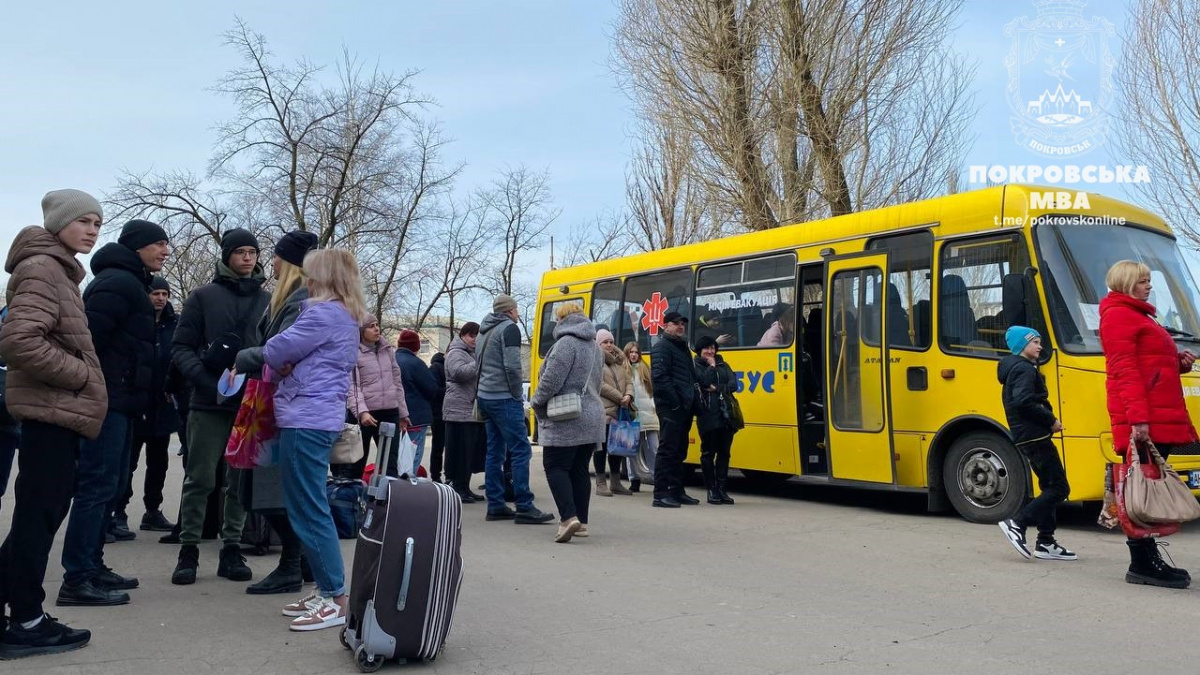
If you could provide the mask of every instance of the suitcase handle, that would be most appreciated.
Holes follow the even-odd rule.
[[[411,579],[413,560],[414,539],[410,537],[406,539],[405,550],[405,560],[402,577],[401,585],[399,590],[396,611],[403,611],[405,607]]]
[[[380,438],[378,443],[376,468],[368,489],[368,495],[378,502],[386,500],[386,488],[388,480],[386,473],[387,463],[389,459],[389,453],[395,441],[397,427],[395,423],[387,422],[379,422],[379,429]]]

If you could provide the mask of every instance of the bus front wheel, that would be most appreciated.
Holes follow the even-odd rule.
[[[943,483],[952,504],[961,516],[969,521],[979,523],[995,523],[1013,516],[1025,502],[1028,490],[1026,465],[1019,452],[1009,440],[997,434],[985,432],[971,432],[954,442],[945,458],[943,466]]]

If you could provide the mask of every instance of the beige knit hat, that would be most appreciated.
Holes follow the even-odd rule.
[[[63,189],[49,192],[44,196],[41,203],[44,216],[44,228],[51,233],[56,235],[77,218],[89,214],[95,214],[103,220],[103,211],[99,202],[89,194],[79,190],[71,189]]]
[[[517,308],[517,303],[513,298],[505,294],[500,294],[495,297],[493,304],[493,312],[498,313],[502,313]]]

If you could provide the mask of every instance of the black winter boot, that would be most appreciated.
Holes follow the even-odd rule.
[[[195,583],[198,564],[199,554],[197,545],[182,545],[179,552],[177,565],[172,575],[171,582],[177,585],[188,585]]]
[[[1167,565],[1158,556],[1154,541],[1147,539],[1127,541],[1131,556],[1131,562],[1125,578],[1128,583],[1158,586],[1166,588],[1185,589],[1190,583],[1190,579],[1184,578],[1171,572]]]
[[[1186,579],[1190,582],[1191,578],[1187,570],[1182,568],[1178,568],[1173,566],[1162,559],[1162,554],[1169,545],[1167,542],[1158,542],[1151,537],[1148,541],[1154,544],[1150,549],[1168,571],[1177,576]]]
[[[300,564],[301,576],[304,583],[310,583],[314,582],[314,577],[310,566],[306,557],[302,553],[300,560]]]
[[[722,478],[717,480],[717,490],[722,504],[727,505],[731,505],[735,504],[735,500],[729,496],[726,490],[726,480]]]
[[[252,577],[252,571],[245,563],[245,559],[241,554],[239,544],[225,544],[221,550],[217,575],[233,581],[249,581]]]
[[[261,581],[246,587],[246,593],[255,595],[289,593],[295,593],[300,591],[303,582],[300,561],[301,555],[299,550],[294,551],[284,550],[280,558],[277,568]]]

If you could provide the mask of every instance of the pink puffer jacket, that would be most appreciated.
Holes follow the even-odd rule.
[[[405,419],[408,415],[401,378],[401,371],[395,356],[394,348],[381,339],[377,343],[370,345],[360,342],[357,365],[352,375],[348,406],[355,418],[368,411],[398,409],[400,418]]]

